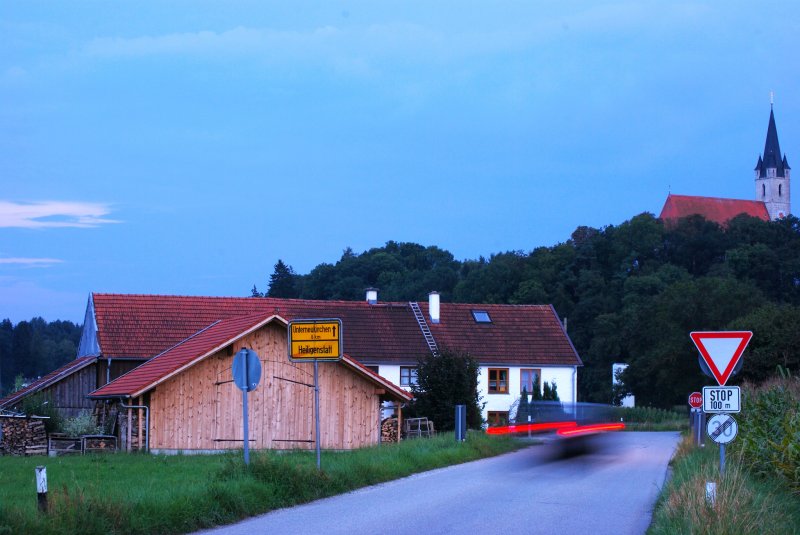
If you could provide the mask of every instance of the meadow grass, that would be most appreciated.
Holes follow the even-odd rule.
[[[800,503],[786,484],[778,480],[759,478],[748,471],[739,455],[728,455],[725,473],[721,478],[719,471],[719,447],[710,441],[704,448],[694,447],[691,437],[685,437],[679,447],[672,464],[672,475],[659,500],[647,535],[672,535],[678,533],[701,535],[719,535],[752,533],[781,535],[800,534]],[[712,505],[706,501],[706,482],[715,482],[717,486],[716,503]]]
[[[688,429],[688,412],[674,409],[670,410],[650,407],[614,407],[613,412],[615,419],[623,421],[626,426],[626,430],[633,431],[682,431]]]
[[[467,442],[456,443],[451,434],[344,452],[322,452],[322,472],[317,471],[313,452],[252,452],[250,466],[244,466],[242,450],[218,455],[162,456],[142,454],[112,454],[62,457],[0,457],[0,534],[32,533],[43,534],[138,534],[181,533],[232,522],[253,515],[341,493],[423,471],[504,453],[527,445],[508,436],[488,436],[481,432],[470,432]],[[37,511],[34,467],[47,465],[50,512],[43,515]]]

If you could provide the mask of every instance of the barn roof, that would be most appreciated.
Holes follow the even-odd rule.
[[[249,315],[218,320],[211,323],[172,347],[138,367],[91,393],[89,397],[96,399],[126,397],[135,397],[140,395],[252,332],[276,320],[284,326],[288,323],[285,319],[275,315],[266,315],[258,313]],[[345,356],[342,360],[343,365],[388,391],[391,398],[409,401],[412,396],[396,385],[372,372],[352,359]]]
[[[286,320],[320,317],[339,317],[343,324],[343,343],[348,354],[365,361],[376,360],[391,361],[424,354],[429,350],[407,303],[386,303],[371,305],[365,302],[343,301],[326,301],[241,297],[215,297],[103,294],[92,294],[99,342],[104,357],[151,357],[186,339],[215,321],[255,314],[280,316]]]
[[[348,355],[365,364],[387,363],[413,364],[419,356],[429,353],[429,349],[408,302],[387,302],[372,304],[362,301],[327,301],[267,298],[104,294],[93,294],[89,304],[94,307],[99,343],[105,358],[132,356],[148,358],[161,353],[217,321],[252,315],[275,315],[287,321],[304,318],[340,318],[343,325],[343,345]],[[439,346],[468,351],[482,363],[523,363],[527,365],[583,365],[551,305],[496,305],[441,303],[441,323],[428,325]],[[470,310],[488,310],[493,320],[489,325],[476,323]],[[421,308],[427,313],[427,302],[420,302]]]
[[[0,400],[0,408],[12,406],[26,396],[34,393],[82,369],[96,361],[96,357],[88,356],[90,357],[80,357],[71,361],[59,368],[40,378],[18,391],[10,394]]]
[[[708,197],[680,195],[669,194],[658,218],[668,222],[674,222],[681,218],[693,215],[700,215],[723,226],[731,219],[741,214],[745,214],[766,221],[770,219],[765,203],[761,201],[756,201]]]

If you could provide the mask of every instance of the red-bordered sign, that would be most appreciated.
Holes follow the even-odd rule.
[[[699,392],[693,392],[689,397],[688,401],[689,405],[693,408],[701,408],[703,405],[703,395]]]
[[[743,353],[752,336],[752,331],[717,331],[713,332],[693,332],[689,335],[720,386],[724,386]]]

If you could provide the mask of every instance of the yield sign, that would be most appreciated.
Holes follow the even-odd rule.
[[[752,337],[752,331],[724,331],[720,332],[690,332],[690,337],[698,349],[702,357],[718,382],[720,386],[724,386],[729,378],[734,368],[740,359],[745,348]]]

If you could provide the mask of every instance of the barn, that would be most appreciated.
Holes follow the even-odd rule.
[[[142,425],[146,428],[138,437],[153,452],[206,452],[243,447],[242,393],[233,383],[231,371],[234,353],[243,348],[255,350],[262,364],[262,382],[248,397],[250,447],[258,449],[313,448],[315,440],[314,425],[313,367],[311,363],[292,363],[287,357],[287,320],[277,315],[255,314],[216,321],[137,368],[91,393],[90,399],[119,403],[128,411],[129,423],[124,427],[129,444],[136,428]],[[375,444],[379,442],[381,403],[386,401],[400,403],[411,400],[411,395],[346,356],[340,361],[319,364],[320,411],[320,446],[326,449],[352,449]],[[142,421],[141,411],[148,411]]]

